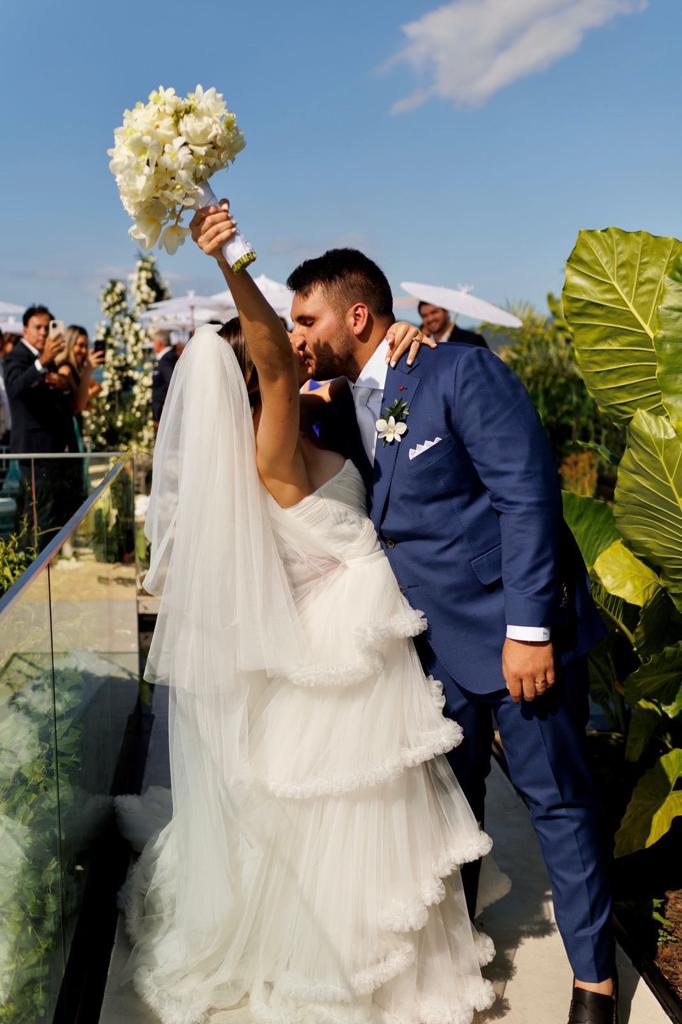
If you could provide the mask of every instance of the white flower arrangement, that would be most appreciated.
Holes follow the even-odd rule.
[[[151,413],[151,385],[153,368],[150,336],[129,308],[128,293],[124,282],[112,280],[104,288],[101,295],[102,309],[105,319],[97,327],[96,338],[106,341],[106,357],[103,368],[100,391],[84,415],[84,428],[85,440],[91,450],[104,450],[134,445],[144,450],[153,448],[154,434]],[[138,260],[132,294],[137,294],[140,303],[142,289],[135,284],[141,279],[149,286],[164,288],[151,255]]]
[[[133,310],[136,315],[148,309],[152,303],[170,298],[170,292],[168,286],[160,277],[152,254],[139,255],[133,274],[129,274],[130,291],[133,302]]]
[[[107,283],[102,290],[100,298],[101,305],[105,316],[112,318],[127,309],[127,297],[125,284],[121,281],[116,280],[112,280]],[[99,336],[97,340],[101,340]]]
[[[124,207],[135,222],[129,233],[148,250],[157,243],[173,254],[188,234],[188,229],[181,226],[180,221],[185,208],[202,208],[217,200],[207,181],[214,173],[228,166],[246,145],[234,114],[228,110],[223,96],[213,88],[205,90],[198,84],[185,98],[178,96],[173,88],[161,88],[150,93],[147,103],[138,102],[133,109],[124,111],[123,124],[114,131],[115,145],[107,152],[111,158],[110,168],[115,177]],[[238,271],[255,259],[255,253],[238,233],[225,247],[225,254],[233,270]]]

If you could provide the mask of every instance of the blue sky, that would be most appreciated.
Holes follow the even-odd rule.
[[[106,278],[129,273],[136,253],[105,155],[123,110],[161,83],[184,93],[198,82],[218,87],[237,114],[248,144],[233,168],[216,178],[216,191],[231,197],[242,228],[259,252],[258,270],[281,280],[300,259],[337,244],[357,245],[382,264],[397,294],[402,279],[449,285],[473,283],[477,294],[496,302],[524,298],[542,306],[547,291],[561,289],[563,265],[580,227],[618,226],[680,236],[682,142],[678,73],[682,34],[682,3],[674,0],[456,0],[435,16],[436,3],[417,0],[207,2],[150,4],[120,0],[115,5],[27,0],[4,4],[0,14],[2,107],[0,299],[20,303],[47,301],[56,316],[92,327],[98,318],[98,293]],[[187,242],[176,256],[159,255],[159,264],[174,290],[216,291],[221,283],[214,266]]]

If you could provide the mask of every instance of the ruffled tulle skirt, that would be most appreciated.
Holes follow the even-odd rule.
[[[128,970],[139,994],[165,1024],[196,1024],[242,1018],[266,1024],[370,1024],[469,1024],[475,1011],[490,1006],[494,993],[479,968],[492,955],[489,942],[475,934],[467,913],[458,867],[488,853],[491,843],[479,828],[443,754],[462,740],[460,727],[443,717],[442,687],[424,675],[409,638],[425,627],[422,617],[404,602],[384,556],[377,552],[329,574],[325,584],[297,597],[309,645],[305,663],[285,677],[251,679],[248,715],[248,769],[238,780],[221,778],[219,703],[214,715],[195,691],[171,690],[171,750],[174,817],[145,847],[124,893],[126,921],[134,947]],[[118,811],[131,814],[130,801],[122,801]]]

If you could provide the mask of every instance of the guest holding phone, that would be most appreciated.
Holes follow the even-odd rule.
[[[93,377],[94,371],[103,364],[105,356],[104,349],[96,343],[91,351],[86,328],[74,324],[67,327],[64,334],[64,349],[62,354],[57,360],[58,372],[67,378],[72,399],[72,406],[75,422],[79,450],[83,450],[82,440],[83,412],[87,410],[90,400],[101,391],[101,385]]]
[[[4,360],[5,385],[11,413],[10,451],[17,454],[34,453],[74,452],[78,450],[73,420],[71,386],[65,375],[59,373],[57,361],[64,354],[64,325],[54,319],[45,305],[32,305],[23,314],[23,336]],[[58,460],[36,459],[32,466],[30,460],[20,460],[22,485],[18,505],[19,529],[25,518],[28,529],[25,533],[27,543],[36,542],[39,549],[44,547],[72,514],[72,499]]]

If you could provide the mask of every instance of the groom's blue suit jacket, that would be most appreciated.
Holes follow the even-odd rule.
[[[414,365],[389,369],[384,394],[384,407],[401,398],[408,404],[407,432],[401,441],[385,445],[378,439],[373,474],[363,451],[356,450],[357,462],[367,477],[371,515],[398,581],[412,606],[423,611],[429,621],[426,639],[454,680],[467,690],[484,693],[502,689],[501,652],[508,626],[550,626],[557,656],[563,664],[587,652],[605,633],[591,596],[586,571],[573,537],[563,520],[561,497],[554,460],[543,428],[524,386],[496,355],[480,347],[456,342],[422,349]],[[438,437],[440,441],[410,459],[410,450]]]

